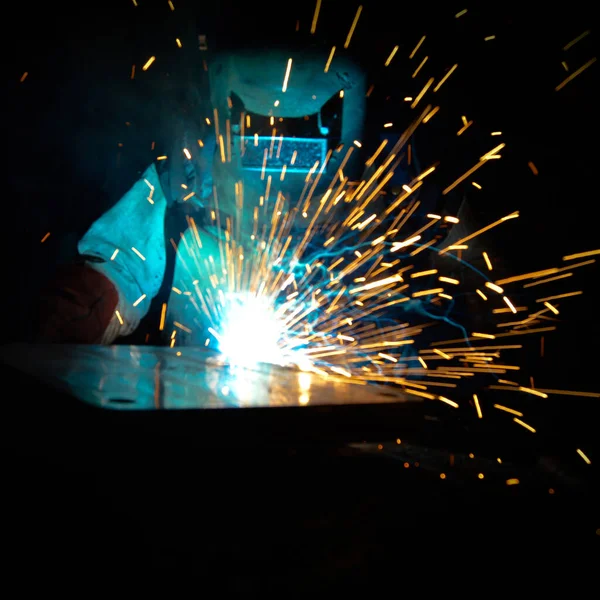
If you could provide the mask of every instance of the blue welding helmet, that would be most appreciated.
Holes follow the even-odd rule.
[[[210,94],[213,113],[207,117],[212,121],[217,138],[213,166],[213,179],[221,212],[230,215],[240,214],[240,190],[243,190],[243,231],[249,231],[255,207],[274,204],[280,198],[283,213],[298,206],[307,224],[319,200],[343,165],[342,176],[351,180],[362,174],[363,163],[353,142],[361,139],[365,114],[365,75],[357,65],[344,56],[334,56],[325,73],[329,52],[285,48],[257,49],[258,48],[215,51],[210,60],[209,67]],[[301,216],[294,221],[301,226],[303,220]],[[305,202],[312,189],[312,198]]]

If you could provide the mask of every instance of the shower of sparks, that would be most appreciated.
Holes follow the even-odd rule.
[[[484,233],[498,227],[508,228],[519,212],[507,214],[449,244],[438,234],[442,227],[461,223],[452,215],[427,214],[425,223],[416,216],[419,189],[436,171],[437,164],[424,166],[391,202],[385,192],[387,183],[406,158],[408,143],[432,109],[429,104],[416,112],[412,121],[395,142],[384,142],[366,159],[365,177],[354,182],[339,172],[317,196],[316,187],[332,153],[306,175],[303,194],[293,200],[275,190],[275,181],[286,175],[263,177],[265,190],[260,199],[245,198],[242,181],[234,183],[237,211],[218,226],[224,230],[216,250],[208,256],[203,246],[204,231],[188,220],[194,235],[178,246],[178,256],[188,275],[173,284],[178,296],[186,294],[200,318],[185,325],[194,335],[219,349],[228,364],[249,367],[263,361],[356,383],[394,384],[412,395],[460,408],[461,382],[478,383],[478,393],[472,395],[477,418],[485,418],[487,405],[514,417],[514,423],[535,434],[524,413],[490,400],[499,390],[543,398],[563,392],[533,389],[513,356],[524,345],[505,340],[555,330],[555,326],[540,319],[555,315],[555,300],[566,300],[578,292],[526,299],[529,283],[540,283],[564,269],[584,266],[570,261],[600,253],[593,250],[563,257],[569,267],[554,267],[492,281],[493,265],[487,250],[479,250],[487,268],[466,279],[456,275],[456,266],[467,265],[453,253],[474,243],[484,244]],[[450,310],[455,297],[470,297],[495,331],[469,333]],[[245,215],[241,198],[252,207],[252,236],[244,236],[240,225]],[[481,156],[476,168],[495,168],[491,158],[506,146],[500,143]],[[344,155],[363,150],[357,139]],[[263,176],[273,158],[265,151]],[[428,268],[427,256],[434,260],[435,268]],[[469,174],[458,177],[467,184]],[[524,316],[509,320],[520,311]],[[518,307],[510,298],[519,298]],[[215,209],[221,200],[214,198]]]
[[[509,309],[498,308],[497,299],[479,308],[497,314],[518,312],[503,288],[480,273],[475,285],[461,283],[461,279],[449,276],[457,259],[448,251],[469,246],[462,244],[518,217],[518,212],[507,215],[446,247],[434,236],[437,223],[459,224],[457,217],[429,214],[426,226],[412,225],[411,217],[419,205],[418,189],[436,166],[427,166],[403,187],[403,193],[390,204],[385,202],[385,186],[400,164],[409,139],[430,112],[431,105],[421,111],[395,144],[382,143],[365,164],[375,172],[359,181],[350,181],[339,174],[317,198],[314,193],[325,164],[308,172],[301,197],[285,207],[287,200],[280,192],[272,203],[260,202],[253,210],[254,232],[250,240],[236,237],[243,214],[239,203],[238,214],[228,219],[218,252],[208,257],[201,250],[203,233],[191,222],[197,247],[189,244],[179,245],[178,254],[192,280],[177,282],[177,294],[187,293],[207,324],[209,334],[230,364],[249,366],[261,362],[292,366],[330,377],[340,376],[358,383],[391,383],[402,387],[406,392],[457,408],[460,404],[447,397],[463,378],[499,376],[520,368],[500,360],[501,352],[521,345],[479,346],[475,344],[510,335],[525,335],[537,331],[527,325],[539,323],[536,311],[497,333],[475,333],[462,339],[419,342],[419,337],[427,333],[427,338],[450,318],[441,300],[452,300],[451,288],[488,300],[481,287],[489,288]],[[422,249],[437,257],[438,269],[413,270],[420,259],[410,259]],[[557,271],[547,269],[508,280],[506,284],[523,283]],[[499,144],[480,158],[476,168],[484,167],[505,145]],[[380,321],[391,308],[405,316],[384,326]],[[515,383],[513,390],[546,398],[548,394]],[[473,398],[478,418],[483,418],[482,404],[477,394]],[[302,219],[308,219],[300,234],[293,226]],[[495,404],[496,408],[523,417],[523,413]],[[267,177],[264,196],[268,198],[273,178]],[[487,252],[481,253],[490,272],[493,268]],[[242,183],[236,182],[236,197],[243,197]],[[462,342],[466,345],[445,349],[447,342]],[[532,427],[519,419],[514,422],[533,432]],[[467,179],[471,172],[461,176],[454,186]],[[264,168],[272,157],[265,151]],[[439,387],[447,389],[444,396],[435,392]],[[428,229],[432,239],[421,238]],[[286,72],[285,87],[291,66],[291,59]],[[354,145],[360,149],[363,145],[356,139]],[[460,323],[449,320],[460,331]]]
[[[438,174],[438,162],[425,165],[392,195],[388,189],[395,174],[412,169],[410,140],[442,109],[432,98],[443,85],[452,88],[451,76],[459,66],[453,63],[420,84],[405,97],[413,114],[405,129],[393,120],[400,134],[382,142],[371,155],[359,140],[339,151],[339,169],[326,187],[324,174],[334,150],[315,163],[306,176],[302,193],[291,199],[277,188],[296,161],[296,150],[288,164],[272,166],[280,156],[281,141],[273,127],[271,150],[265,149],[260,177],[265,187],[259,198],[247,197],[241,180],[228,192],[235,200],[231,214],[221,217],[220,199],[214,187],[211,207],[212,239],[218,239],[218,249],[208,253],[203,240],[209,234],[188,216],[189,236],[182,234],[176,250],[185,275],[173,283],[174,300],[189,302],[196,318],[180,322],[168,319],[166,303],[162,303],[159,330],[172,331],[169,344],[172,348],[188,335],[197,343],[216,348],[231,366],[252,367],[263,361],[353,383],[394,385],[413,396],[442,403],[449,411],[470,404],[461,389],[468,386],[474,404],[466,408],[481,419],[497,415],[535,434],[524,412],[494,402],[499,396],[546,398],[553,395],[600,398],[598,393],[536,388],[521,371],[515,356],[522,348],[521,337],[553,331],[563,303],[584,292],[577,290],[535,298],[538,285],[561,280],[571,281],[572,269],[595,263],[595,259],[573,265],[570,261],[600,255],[600,250],[586,250],[562,257],[566,264],[493,281],[492,259],[484,249],[486,232],[498,227],[508,229],[519,212],[500,215],[474,232],[452,214],[420,214],[419,190]],[[471,176],[495,168],[507,145],[501,142],[482,156],[470,156],[464,171],[437,181],[444,196],[461,185],[483,189]],[[427,36],[421,36],[408,57],[413,60],[408,82],[427,72],[435,61],[421,50]],[[214,111],[218,155],[223,163],[231,161],[231,122],[222,123]],[[467,312],[477,312],[486,333],[473,332],[470,323],[460,321],[454,304],[464,307]],[[355,181],[343,170],[352,153],[359,153],[366,170]],[[486,267],[480,271],[460,258],[472,242],[477,257],[482,257]],[[348,49],[362,13],[362,4],[356,12],[343,47]],[[554,89],[559,90],[597,61],[593,57]],[[281,91],[286,93],[294,59],[288,58]],[[315,35],[322,0],[316,0],[310,32]],[[448,229],[460,224],[461,238],[446,242]],[[323,70],[328,73],[337,48],[332,46]],[[400,48],[394,45],[383,66],[388,67]],[[473,122],[463,117],[459,137]],[[565,46],[565,51],[586,36],[586,32]],[[156,59],[153,55],[141,69],[146,72]],[[152,206],[154,189],[149,182],[148,200]],[[250,115],[242,115],[242,124],[250,128]],[[534,176],[539,171],[532,161],[527,164]],[[589,465],[590,458],[577,448],[579,456]],[[148,297],[143,293],[132,305],[137,306]],[[190,161],[193,154],[185,147],[182,154]],[[138,249],[130,248],[143,261],[147,260]],[[507,479],[506,485],[518,485],[519,479]],[[123,325],[122,315],[115,310],[116,319]],[[467,13],[466,8],[455,15],[457,19]]]

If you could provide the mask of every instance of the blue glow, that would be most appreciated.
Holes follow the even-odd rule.
[[[303,363],[302,354],[288,346],[288,331],[284,320],[280,318],[271,300],[266,297],[260,297],[250,293],[229,293],[223,308],[223,316],[219,332],[211,332],[217,338],[219,349],[229,364],[236,367],[254,367],[261,362],[284,366]]]

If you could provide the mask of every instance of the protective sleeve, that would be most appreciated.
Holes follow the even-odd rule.
[[[154,164],[149,167],[127,193],[108,211],[95,221],[77,245],[79,253],[90,258],[86,265],[103,275],[114,285],[118,293],[118,303],[116,308],[121,318],[114,314],[100,343],[110,343],[119,336],[124,336],[134,331],[149,309],[151,300],[159,291],[165,273],[166,255],[164,236],[164,221],[167,202]]]

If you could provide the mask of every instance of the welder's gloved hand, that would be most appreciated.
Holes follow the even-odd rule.
[[[60,268],[54,277],[43,289],[39,305],[37,343],[66,343],[89,344],[105,343],[107,329],[114,318],[119,301],[119,293],[116,287],[108,277],[84,263],[82,262]]]
[[[181,133],[176,135],[169,154],[167,158],[156,162],[156,166],[167,202],[169,208],[180,205],[188,212],[194,212],[204,208],[212,193],[212,162],[215,149],[214,135],[207,137],[204,141],[196,137],[193,127],[187,127],[181,126]]]

